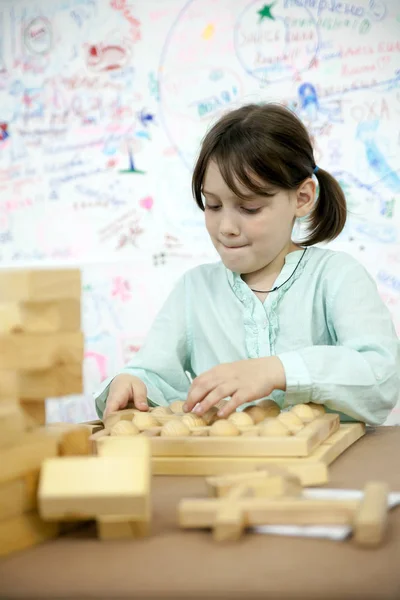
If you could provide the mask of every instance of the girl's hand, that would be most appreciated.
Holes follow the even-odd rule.
[[[188,397],[184,407],[185,412],[192,411],[199,415],[203,414],[222,399],[231,397],[224,408],[219,411],[218,416],[226,417],[233,412],[242,404],[254,401],[269,395],[275,389],[286,390],[286,380],[284,368],[280,360],[275,356],[242,360],[219,365],[207,371],[194,379],[189,391]]]
[[[126,407],[129,402],[133,401],[135,408],[144,411],[148,411],[147,392],[147,386],[138,378],[128,374],[119,374],[111,382],[105,410],[103,415],[103,419],[109,415],[112,412],[120,410]]]

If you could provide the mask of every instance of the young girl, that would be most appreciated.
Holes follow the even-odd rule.
[[[165,405],[177,399],[186,400],[185,409],[200,415],[222,399],[230,398],[220,416],[227,416],[234,410],[268,397],[284,408],[299,403],[320,403],[330,410],[340,413],[343,420],[359,420],[372,424],[383,424],[399,395],[400,347],[388,310],[379,297],[375,283],[363,267],[348,254],[315,247],[317,243],[332,240],[340,234],[346,222],[346,199],[337,181],[326,171],[316,166],[309,136],[304,126],[292,112],[277,104],[244,106],[223,116],[205,136],[193,175],[193,192],[197,204],[205,213],[206,228],[222,262],[197,266],[180,279],[157,316],[144,345],[130,363],[114,378],[104,382],[102,391],[95,396],[98,416],[126,407],[130,400],[141,410],[147,410],[149,401],[154,405]],[[300,217],[307,217],[309,235],[300,245],[291,239],[294,222]],[[318,199],[313,173],[319,181]]]

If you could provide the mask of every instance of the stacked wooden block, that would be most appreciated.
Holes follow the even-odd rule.
[[[141,536],[147,533],[150,521],[150,447],[147,439],[118,440],[119,444],[105,449],[99,457],[91,457],[91,435],[99,428],[97,423],[79,425],[59,423],[45,426],[45,398],[82,392],[83,335],[80,331],[80,274],[77,270],[48,271],[11,271],[0,274],[0,556],[24,549],[55,536],[81,521],[96,519],[100,537],[104,539]]]
[[[82,389],[83,336],[80,330],[80,306],[81,282],[79,270],[66,270],[6,271],[0,275],[0,402],[11,400],[20,404],[32,427],[45,424],[45,398],[81,393]]]

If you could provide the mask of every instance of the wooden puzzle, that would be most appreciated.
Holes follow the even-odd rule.
[[[215,541],[238,540],[245,528],[262,525],[347,525],[352,527],[354,540],[360,546],[373,547],[382,543],[386,527],[388,514],[388,488],[384,482],[370,482],[366,485],[362,500],[336,499],[311,499],[298,495],[284,495],[282,486],[280,495],[275,488],[274,497],[271,497],[271,488],[261,486],[263,480],[253,478],[231,485],[222,496],[206,499],[182,499],[179,505],[178,512],[179,525],[183,528],[213,528]],[[268,480],[268,472],[264,477]]]
[[[274,464],[283,467],[300,478],[303,485],[316,485],[328,482],[328,465],[365,433],[364,424],[340,424],[338,415],[325,413],[323,407],[312,405],[298,405],[282,413],[273,401],[265,401],[259,406],[252,406],[242,412],[233,413],[227,420],[217,418],[217,408],[204,418],[180,412],[182,405],[167,407],[157,407],[144,414],[133,408],[113,413],[104,421],[104,428],[91,436],[93,451],[105,444],[112,444],[115,438],[136,435],[150,437],[151,443],[153,473],[159,475],[198,475],[202,476],[244,472]]]

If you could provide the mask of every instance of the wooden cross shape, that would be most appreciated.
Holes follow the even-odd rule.
[[[216,541],[237,540],[245,528],[260,525],[344,525],[352,527],[354,541],[361,546],[371,547],[379,545],[383,540],[387,522],[388,504],[388,486],[382,482],[369,482],[365,487],[362,499],[312,499],[288,493],[284,495],[277,493],[277,488],[268,484],[268,477],[267,473],[264,480],[260,476],[227,485],[224,489],[223,495],[207,499],[183,499],[178,506],[179,523],[182,528],[213,528]],[[220,477],[220,486],[213,486],[220,491],[223,485]]]

